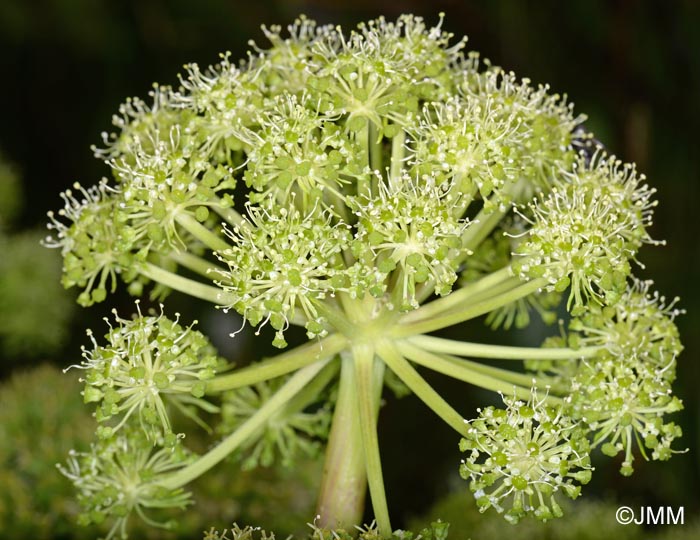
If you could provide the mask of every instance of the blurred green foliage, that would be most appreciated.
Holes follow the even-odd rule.
[[[30,371],[18,371],[0,387],[0,485],[4,486],[0,492],[0,538],[47,538],[71,534],[77,528],[73,521],[78,511],[71,484],[56,470],[56,463],[64,461],[71,448],[85,446],[93,439],[95,425],[79,396],[80,388],[75,375],[64,375],[56,368],[45,365]]]
[[[0,234],[0,324],[0,349],[8,357],[32,358],[55,352],[66,342],[69,330],[68,325],[74,305],[70,295],[60,285],[61,261],[58,253],[42,247],[40,241],[44,236],[41,232],[28,231],[13,235]]]
[[[40,245],[45,234],[30,229],[13,234],[14,222],[23,207],[21,179],[16,167],[0,153],[0,334],[0,335],[0,352],[6,359],[31,358],[55,352],[66,342],[73,303],[60,284],[61,270],[61,260],[59,254],[48,250]]]
[[[408,525],[415,529],[439,516],[443,520],[450,523],[450,540],[501,540],[511,537],[521,540],[598,540],[602,538],[615,538],[615,540],[692,540],[700,537],[700,520],[690,521],[692,517],[685,513],[686,524],[659,526],[648,529],[634,523],[623,525],[616,522],[615,513],[620,505],[612,501],[585,499],[573,502],[566,500],[561,502],[567,518],[543,522],[532,519],[524,519],[516,525],[512,525],[494,512],[480,513],[472,495],[465,490],[450,494],[440,500],[421,518],[413,518]]]
[[[0,155],[0,231],[4,230],[12,221],[20,211],[21,187],[19,176],[16,170],[16,166],[10,163],[1,152]]]

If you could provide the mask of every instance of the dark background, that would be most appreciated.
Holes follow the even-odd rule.
[[[681,442],[691,450],[665,463],[637,461],[637,472],[628,480],[617,475],[618,464],[600,460],[589,495],[611,496],[623,503],[657,504],[686,507],[686,516],[699,513],[700,391],[700,275],[699,204],[700,158],[700,2],[692,0],[624,1],[584,0],[555,1],[359,0],[328,2],[305,0],[239,2],[220,0],[0,0],[0,148],[22,173],[27,199],[19,227],[33,227],[45,222],[45,212],[60,207],[58,193],[77,180],[89,186],[109,171],[90,155],[89,145],[100,142],[99,132],[110,129],[110,117],[127,96],[146,96],[152,82],[175,84],[184,62],[213,63],[225,49],[242,58],[250,38],[265,46],[259,24],[287,24],[302,12],[322,23],[337,23],[348,29],[359,21],[385,14],[388,19],[406,11],[424,16],[433,24],[442,10],[447,14],[443,25],[457,36],[469,35],[468,47],[523,77],[551,85],[553,91],[566,94],[589,119],[587,125],[607,147],[625,161],[635,161],[657,189],[659,203],[651,236],[668,241],[668,246],[643,248],[639,259],[647,266],[635,272],[642,278],[654,277],[656,288],[668,297],[680,296],[687,314],[677,320],[686,349],[679,361],[677,391],[687,407],[678,417],[686,435]],[[392,514],[398,517],[421,511],[453,482],[459,458],[455,438],[412,397],[398,404],[391,399],[382,413],[381,438]],[[431,381],[471,418],[473,409],[494,397],[432,377]],[[77,340],[64,348],[62,366],[75,362],[83,328],[107,311],[102,306],[82,311],[75,323]],[[478,324],[470,330],[485,341],[494,339]],[[11,370],[6,364],[0,368],[5,376]]]

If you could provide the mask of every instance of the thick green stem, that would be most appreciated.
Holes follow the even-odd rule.
[[[466,435],[466,423],[463,417],[440,396],[410,364],[390,342],[382,342],[378,347],[378,353],[390,368],[402,381],[412,391],[445,422],[462,435]]]
[[[395,327],[392,333],[393,337],[406,337],[412,335],[427,333],[444,328],[478,317],[531,294],[547,284],[546,280],[539,278],[522,284],[500,295],[472,304],[467,304],[461,309],[456,309],[445,314],[407,324],[403,322]]]
[[[333,357],[347,346],[347,339],[340,334],[335,333],[317,341],[312,341],[258,363],[227,374],[218,376],[206,382],[206,394],[212,394],[247,386],[278,377],[312,364],[322,359]]]
[[[467,258],[469,252],[475,250],[479,245],[493,230],[503,218],[507,212],[508,209],[481,210],[472,223],[467,228],[462,237],[462,249],[465,254],[463,259]]]
[[[357,413],[358,401],[353,360],[350,355],[341,355],[341,372],[338,392],[330,434],[327,446],[322,479],[317,507],[318,523],[322,527],[352,529],[362,521],[367,487],[367,480],[359,417]]]
[[[231,225],[238,226],[245,226],[246,223],[242,216],[234,209],[230,207],[225,205],[222,200],[218,197],[216,197],[217,203],[211,206],[216,212],[222,218]]]
[[[323,360],[304,368],[291,377],[287,383],[254,414],[235,431],[216,446],[193,463],[178,471],[161,483],[165,489],[175,489],[185,485],[203,474],[233,452],[237,448],[253,435],[279,410],[311,381],[325,367],[329,360]]]
[[[381,464],[377,430],[377,418],[381,393],[383,385],[384,363],[375,358],[375,351],[372,345],[365,343],[353,346],[353,355],[358,397],[360,427],[364,449],[366,469],[373,509],[379,533],[385,537],[391,536],[392,532]]]
[[[539,360],[570,361],[594,356],[600,351],[601,347],[587,347],[578,349],[564,348],[548,348],[503,346],[466,342],[421,335],[412,337],[406,340],[410,343],[432,352],[453,354],[459,356],[467,356],[481,358],[488,358],[508,360],[526,360],[530,359]]]
[[[383,155],[382,140],[376,127],[373,122],[369,122],[369,133],[368,131],[369,142],[368,140],[370,156],[370,166],[372,170],[383,174]]]
[[[173,289],[193,297],[198,298],[219,305],[228,305],[231,301],[230,296],[224,291],[214,286],[203,284],[199,282],[179,275],[161,268],[149,262],[145,262],[139,266],[139,273],[145,277]]]
[[[360,148],[361,148],[364,160],[367,165],[370,166],[369,133],[369,120],[365,118],[364,121],[364,126],[356,132],[356,139]],[[371,197],[371,189],[372,175],[360,174],[357,178],[357,195],[362,196]]]

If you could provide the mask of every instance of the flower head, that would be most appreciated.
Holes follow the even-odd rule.
[[[317,208],[307,215],[294,208],[277,208],[271,200],[266,206],[249,206],[249,219],[242,225],[226,231],[233,244],[230,248],[218,252],[217,256],[229,266],[228,271],[220,271],[220,286],[232,295],[234,301],[226,308],[234,308],[254,326],[267,321],[277,331],[275,346],[286,347],[283,334],[300,307],[309,335],[325,335],[324,319],[318,310],[318,302],[346,286],[343,274],[344,265],[340,253],[349,244],[350,236],[347,227],[332,225],[329,214]]]
[[[574,129],[586,119],[583,115],[574,115],[573,104],[567,102],[566,97],[551,93],[548,85],[533,86],[528,78],[518,80],[515,74],[493,66],[486,60],[484,71],[479,69],[479,56],[471,52],[459,74],[458,88],[461,95],[468,99],[477,101],[493,112],[489,122],[505,124],[512,126],[511,140],[518,143],[509,147],[513,154],[504,156],[505,163],[518,162],[519,173],[524,181],[519,199],[523,201],[529,200],[535,192],[548,189],[562,170],[569,170],[574,159],[573,148],[579,135]]]
[[[84,397],[85,403],[97,403],[97,420],[105,424],[98,429],[99,435],[107,439],[138,416],[138,424],[148,438],[154,439],[172,432],[168,409],[169,404],[193,419],[198,419],[195,412],[197,408],[211,412],[217,409],[202,398],[206,387],[206,380],[214,376],[220,361],[207,339],[192,327],[184,328],[179,324],[179,314],[174,322],[163,315],[144,317],[139,310],[138,316],[130,320],[119,318],[114,311],[116,324],[105,337],[109,345],[100,346],[88,330],[94,346],[91,350],[83,349],[84,361],[78,367],[86,371]],[[107,422],[113,418],[117,419],[116,424]]]
[[[78,498],[82,512],[78,518],[81,525],[98,524],[109,518],[113,519],[114,523],[106,537],[108,540],[117,535],[126,539],[128,519],[133,511],[149,525],[172,529],[174,522],[156,522],[145,514],[149,509],[182,508],[191,503],[189,494],[180,489],[170,489],[163,486],[162,482],[168,474],[182,467],[191,461],[192,457],[181,445],[179,439],[172,434],[164,439],[158,439],[155,446],[139,429],[128,428],[117,435],[100,441],[92,446],[89,452],[72,451],[66,465],[59,465],[59,470],[72,481],[78,492]]]
[[[134,262],[134,256],[131,252],[132,240],[125,230],[120,228],[115,220],[116,200],[112,191],[104,180],[96,186],[86,189],[75,183],[74,188],[80,195],[68,190],[61,195],[66,205],[56,214],[49,212],[49,230],[53,232],[45,240],[45,246],[60,249],[63,257],[63,275],[62,282],[65,288],[76,286],[84,289],[78,298],[78,302],[85,306],[105,300],[108,288],[114,290],[116,286],[116,275],[126,273],[127,280],[130,274],[128,270]]]
[[[393,306],[404,311],[419,307],[416,298],[416,286],[429,281],[434,283],[436,292],[441,295],[448,294],[457,278],[457,259],[461,252],[462,243],[461,236],[469,222],[459,216],[459,198],[451,188],[450,182],[438,185],[433,177],[412,177],[405,171],[400,178],[393,179],[388,186],[380,184],[378,197],[361,196],[350,198],[349,205],[358,218],[357,229],[352,245],[353,252],[359,264],[378,269],[381,274],[381,282],[371,285],[370,292],[376,296],[383,294],[388,281],[386,277],[393,272],[398,275],[394,287]],[[373,275],[369,268],[364,275]]]
[[[288,94],[274,99],[274,107],[261,111],[258,116],[259,128],[241,132],[240,137],[246,142],[247,166],[243,176],[245,183],[259,193],[251,193],[250,200],[256,202],[271,198],[281,204],[287,203],[293,193],[297,198],[296,203],[307,209],[313,207],[319,198],[328,206],[342,212],[344,203],[343,186],[365,171],[361,161],[362,153],[356,141],[344,135],[335,122],[338,115],[332,111],[320,114],[307,94],[299,97]]]
[[[585,156],[580,155],[572,172],[560,171],[560,179],[553,185],[551,191],[529,206],[533,215],[530,221],[532,225],[516,252],[515,271],[525,278],[544,278],[552,290],[563,291],[571,285],[569,303],[580,309],[589,298],[604,304],[615,304],[626,288],[626,279],[631,270],[629,262],[644,243],[654,243],[645,229],[651,224],[652,210],[655,204],[651,199],[654,191],[643,184],[644,175],[638,176],[633,165],[623,164],[618,159],[598,153],[587,166]]]
[[[620,472],[627,477],[633,473],[634,447],[638,447],[644,458],[649,460],[649,452],[653,460],[667,460],[672,456],[671,443],[682,434],[681,428],[672,422],[665,422],[665,415],[682,410],[682,402],[672,394],[672,389],[663,369],[640,363],[608,358],[583,362],[571,385],[571,399],[572,415],[581,418],[594,433],[593,446],[601,445],[602,452],[610,456],[625,452]]]
[[[554,497],[560,491],[571,498],[576,498],[580,492],[580,484],[586,484],[591,476],[588,442],[583,428],[569,418],[562,410],[545,406],[534,391],[528,403],[513,398],[503,397],[507,409],[500,409],[490,406],[480,411],[479,418],[470,421],[467,435],[460,443],[460,449],[468,454],[461,466],[460,473],[466,479],[470,479],[470,487],[481,510],[492,506],[500,513],[505,511],[505,518],[514,523],[529,513],[542,520],[560,517],[562,512]]]
[[[650,293],[653,281],[643,281],[633,278],[626,291],[622,294],[618,303],[613,306],[604,307],[594,304],[589,304],[581,315],[571,321],[569,328],[572,333],[568,340],[576,346],[599,346],[613,359],[627,358],[636,362],[664,369],[665,377],[672,382],[675,371],[675,359],[684,350],[679,337],[679,332],[674,320],[683,311],[675,307],[678,297],[667,305],[664,298],[656,292]]]

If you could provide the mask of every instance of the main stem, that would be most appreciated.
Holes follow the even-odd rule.
[[[358,399],[354,365],[352,356],[344,352],[341,356],[341,370],[337,400],[327,447],[317,510],[319,526],[331,528],[343,528],[350,530],[362,522],[367,484],[367,479],[358,411]]]

